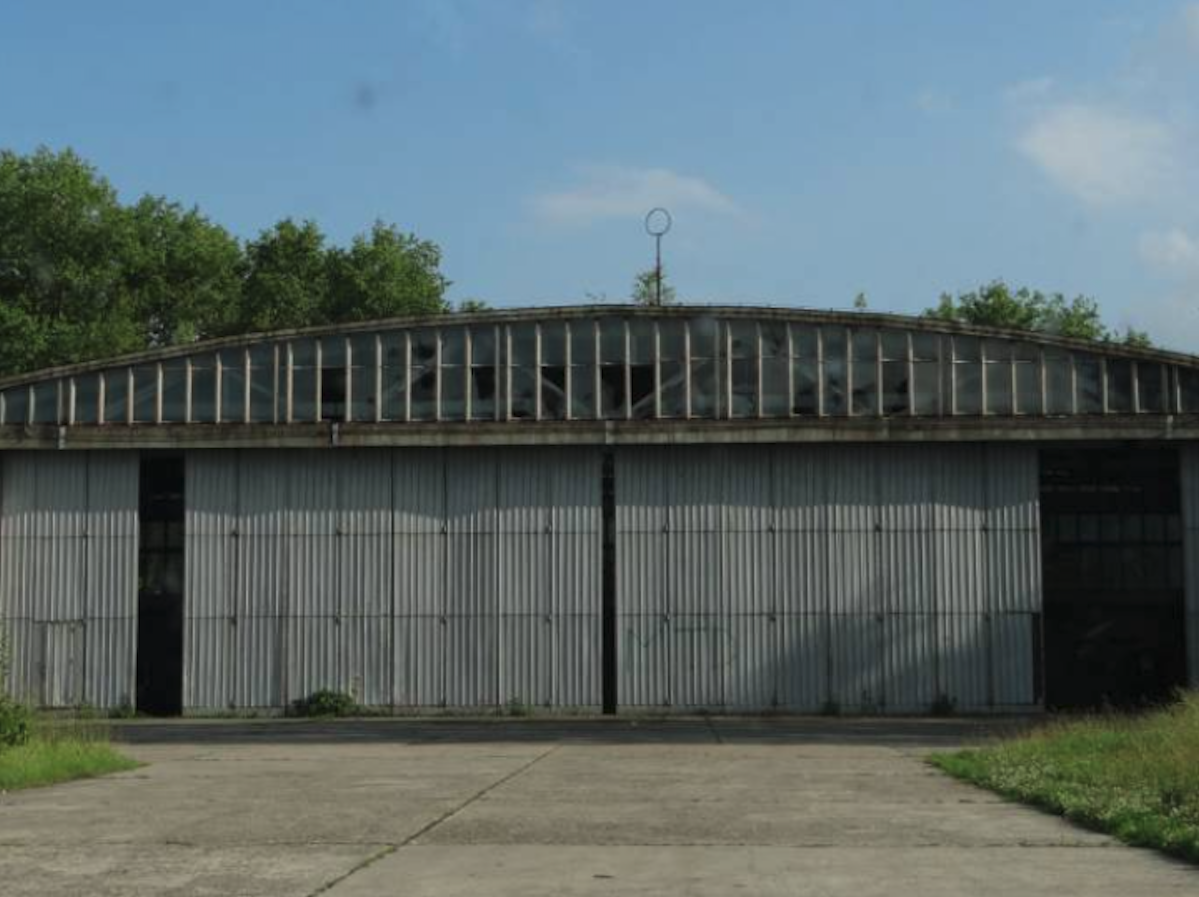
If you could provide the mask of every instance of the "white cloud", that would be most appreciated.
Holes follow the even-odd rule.
[[[1098,205],[1140,201],[1157,197],[1177,170],[1177,141],[1171,129],[1156,119],[1095,105],[1069,104],[1051,107],[1038,113],[1017,142],[1018,149],[1041,168],[1044,174],[1060,187],[1087,202]]]
[[[1185,5],[1181,11],[1181,24],[1183,35],[1189,47],[1199,53],[1199,2],[1192,2]]]
[[[1136,326],[1146,328],[1157,343],[1191,353],[1199,352],[1199,238],[1176,226],[1166,231],[1144,233],[1140,238],[1138,246],[1141,259],[1154,274],[1172,281],[1169,293],[1140,302],[1130,312],[1136,319]]]
[[[687,210],[737,216],[741,212],[731,199],[702,178],[680,174],[665,168],[636,168],[613,166],[589,166],[578,169],[582,180],[571,188],[534,197],[531,203],[534,213],[543,220],[559,224],[582,225],[613,218],[641,218],[654,206],[664,206],[674,212]]]
[[[1199,238],[1193,237],[1180,228],[1174,228],[1167,231],[1146,233],[1141,236],[1139,243],[1139,250],[1142,260],[1156,273],[1178,277],[1199,282]]]

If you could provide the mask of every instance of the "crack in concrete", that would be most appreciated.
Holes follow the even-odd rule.
[[[397,843],[389,844],[355,865],[340,876],[326,883],[308,896],[313,897],[330,892],[335,887],[362,870],[412,844],[418,839],[449,820],[485,796],[516,778],[558,749],[561,745],[555,744],[516,769],[471,795],[457,806],[447,811]]]

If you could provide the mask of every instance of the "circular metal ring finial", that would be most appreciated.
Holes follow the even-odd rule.
[[[647,233],[652,236],[657,237],[663,236],[670,230],[672,223],[672,218],[669,212],[665,208],[657,207],[650,210],[645,219],[645,228]]]

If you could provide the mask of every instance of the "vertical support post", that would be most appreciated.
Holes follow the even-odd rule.
[[[916,396],[914,339],[912,331],[907,331],[906,336],[906,364],[908,391],[908,398],[907,402],[908,416],[912,417],[916,415]]]
[[[602,360],[601,356],[602,344],[600,322],[598,318],[592,321],[594,348],[594,356],[592,368],[592,373],[594,384],[593,396],[594,408],[594,420],[603,420],[602,395],[602,378],[601,374]]]
[[[314,347],[314,407],[314,420],[318,422],[324,418],[323,397],[323,339],[316,339]]]
[[[656,286],[656,306],[661,307],[662,303],[662,279],[661,256],[661,234],[657,234],[655,239],[656,245],[656,262],[655,266]]]
[[[1105,416],[1110,413],[1109,402],[1108,366],[1106,357],[1100,357],[1100,364],[1101,392],[1102,412]]]
[[[854,347],[854,329],[846,327],[845,332],[845,392],[846,416],[851,418],[854,414],[854,406],[853,397],[855,360]]]
[[[653,417],[659,420],[662,416],[662,409],[661,394],[662,390],[661,369],[661,351],[660,324],[658,320],[653,320],[653,346],[652,350],[653,358]]]
[[[463,421],[472,421],[472,404],[471,371],[473,363],[473,327],[463,325],[461,329],[463,342]]]
[[[154,402],[153,421],[156,425],[162,423],[164,376],[162,363],[158,362],[155,366]]]
[[[353,404],[353,345],[352,340],[348,335],[343,337],[345,356],[345,386],[343,402],[343,421],[350,422],[353,418],[352,412]]]
[[[433,420],[438,421],[442,420],[442,401],[444,372],[442,362],[443,355],[442,346],[443,332],[442,328],[437,328],[434,332],[434,409]]]
[[[988,393],[988,365],[987,342],[985,339],[979,339],[980,388],[980,415],[987,416],[989,412]]]
[[[952,339],[943,335],[938,335],[937,340],[937,416],[945,416],[946,403],[945,390],[945,383],[947,366],[945,362],[945,347],[946,339]]]
[[[383,370],[382,357],[383,351],[382,334],[376,333],[374,337],[374,351],[373,374],[375,385],[375,397],[374,420],[377,423],[382,421],[384,400],[383,383]]]
[[[795,358],[793,329],[795,325],[789,322],[786,325],[786,344],[785,349],[787,369],[787,417],[794,416],[796,392],[795,387]]]
[[[755,370],[755,416],[759,418],[763,417],[764,391],[763,358],[764,344],[760,322],[755,322],[755,348],[754,352]]]
[[[611,715],[617,713],[618,699],[618,631],[616,577],[616,546],[615,457],[613,447],[608,447],[603,451],[601,481],[602,511],[601,613],[602,643],[601,649],[602,667],[602,709],[604,714]]]
[[[1019,361],[1017,359],[1017,350],[1014,344],[1011,348],[1010,364],[1011,402],[1009,414],[1015,417],[1019,412],[1020,406],[1018,392],[1018,378],[1017,374]]]
[[[687,420],[693,417],[692,403],[692,375],[691,352],[691,330],[689,318],[682,318],[683,334],[684,393],[684,416]]]
[[[881,330],[875,330],[875,364],[876,392],[875,407],[876,415],[881,418],[885,413],[884,380],[883,373],[884,369]]]
[[[293,363],[294,365],[292,345],[289,341],[286,345],[285,389],[286,393],[285,416],[284,423],[293,423],[293,408],[294,404],[293,387]]]
[[[539,421],[543,420],[542,405],[542,379],[541,375],[542,365],[542,329],[540,323],[533,323],[534,343],[533,375],[534,381],[534,420]]]
[[[132,367],[127,367],[126,372],[126,406],[125,411],[126,423],[130,425],[134,424],[134,375]],[[29,392],[29,408],[31,413],[33,408],[33,391],[31,386]]]
[[[274,343],[271,362],[272,366],[272,379],[273,395],[271,415],[272,422],[279,423],[279,402],[281,394],[280,381],[280,343]]]
[[[404,387],[403,420],[407,422],[411,421],[412,367],[412,358],[411,335],[410,331],[405,331],[404,336],[403,366],[404,365],[403,379]]]
[[[564,376],[563,380],[565,397],[564,408],[564,419],[568,421],[573,419],[573,330],[571,322],[567,321],[564,325]]]
[[[626,318],[623,323],[623,397],[624,419],[632,419],[631,382],[631,354],[632,342],[630,321]]]
[[[185,394],[184,423],[191,423],[193,420],[193,413],[192,409],[193,399],[193,375],[192,360],[190,356],[184,359],[185,369]]]
[[[1045,352],[1043,347],[1038,349],[1038,373],[1040,396],[1040,412],[1042,416],[1048,415],[1048,398],[1047,370],[1045,360]]]
[[[724,334],[724,354],[723,363],[726,407],[724,416],[730,419],[733,417],[733,368],[732,335],[731,322],[725,321],[720,324]]]
[[[826,417],[826,390],[825,386],[826,376],[824,354],[824,327],[816,327],[816,359],[817,417]]]
[[[219,424],[223,422],[223,411],[222,407],[223,391],[223,369],[221,352],[218,351],[213,354],[214,384],[215,393],[214,398],[214,422]]]
[[[502,417],[502,404],[500,399],[502,384],[502,368],[504,353],[500,334],[504,332],[500,325],[493,326],[494,361],[493,366],[494,376],[493,403],[493,419],[499,421]]]
[[[1071,394],[1070,407],[1071,414],[1078,415],[1078,383],[1076,357],[1072,351],[1068,355],[1070,366],[1070,390]]]
[[[504,412],[503,417],[508,420],[513,419],[512,412],[512,384],[513,374],[512,351],[513,343],[511,329],[511,325],[504,325],[504,342],[503,358],[504,362],[503,391],[503,404]]]
[[[243,349],[243,388],[242,421],[247,424],[251,423],[253,418],[252,411],[252,349],[248,346]]]
[[[949,379],[949,414],[952,416],[957,414],[957,396],[956,363],[957,358],[956,351],[956,337],[950,336],[950,354],[949,363],[947,367]]]

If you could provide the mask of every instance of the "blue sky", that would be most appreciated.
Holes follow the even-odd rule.
[[[339,243],[381,218],[440,243],[454,298],[479,297],[498,307],[622,298],[653,253],[640,219],[654,204],[670,207],[676,222],[664,245],[668,269],[683,299],[846,308],[861,290],[875,309],[913,313],[951,292],[993,279],[1097,297],[1114,323],[1142,326],[1167,345],[1199,351],[1199,4],[1187,2],[764,2],[502,0],[324,3],[107,3],[8,3],[0,23],[0,147],[71,146],[105,173],[128,199],[147,191],[194,204],[244,238],[286,216],[315,219]]]

